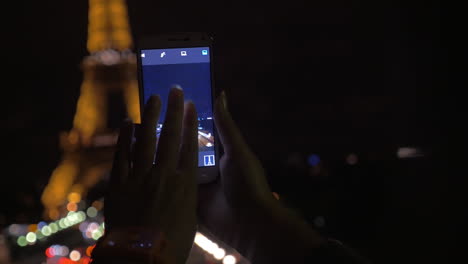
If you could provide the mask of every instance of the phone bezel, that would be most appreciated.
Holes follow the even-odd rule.
[[[211,97],[213,112],[214,108],[215,99],[219,95],[214,82],[213,42],[213,38],[207,34],[190,32],[191,33],[176,33],[152,36],[141,38],[136,45],[137,57],[137,67],[139,91],[140,115],[143,113],[144,104],[142,71],[141,50],[150,49],[181,48],[202,47],[209,47],[211,80]],[[219,174],[219,161],[221,152],[220,143],[215,125],[213,122],[215,147],[215,166],[203,167],[198,167],[197,172],[197,181],[199,184],[212,182],[216,180]]]

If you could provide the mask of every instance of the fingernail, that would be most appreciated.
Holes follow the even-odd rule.
[[[180,85],[176,85],[178,84],[171,86],[170,92],[169,95],[169,100],[172,101],[176,101],[181,97],[183,97],[183,90]]]

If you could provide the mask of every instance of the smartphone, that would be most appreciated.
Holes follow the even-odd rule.
[[[219,143],[213,118],[213,110],[215,93],[213,73],[213,49],[212,44],[213,38],[204,33],[179,33],[142,38],[137,45],[137,66],[139,79],[141,111],[150,96],[156,94],[160,95],[162,102],[162,107],[159,121],[155,133],[159,137],[163,125],[167,103],[167,98],[170,88],[174,85],[180,85],[184,92],[185,100],[193,100],[198,113],[198,172],[197,179],[198,183],[206,183],[214,181],[219,173]]]

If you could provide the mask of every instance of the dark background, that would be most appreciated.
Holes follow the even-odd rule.
[[[248,142],[264,163],[274,190],[278,192],[290,206],[297,208],[312,223],[317,215],[325,216],[324,232],[347,242],[375,261],[387,263],[447,263],[454,242],[451,233],[461,221],[453,218],[446,203],[450,197],[462,196],[448,192],[451,170],[448,161],[456,156],[449,147],[454,142],[451,134],[459,101],[453,96],[448,98],[445,89],[451,81],[448,60],[450,41],[447,9],[438,1],[281,1],[237,1],[230,3],[223,1],[140,1],[129,1],[130,22],[135,37],[170,31],[205,31],[215,34],[216,86],[226,90],[230,109]],[[41,210],[39,199],[41,191],[59,160],[58,133],[71,127],[82,76],[78,65],[86,53],[87,15],[87,1],[31,1],[4,4],[2,20],[2,99],[5,115],[2,124],[3,145],[0,224],[38,221]],[[397,160],[396,153],[399,146],[416,146],[426,153],[421,159]],[[311,173],[305,160],[312,152],[321,156],[321,171]],[[358,154],[359,161],[354,167],[345,164],[345,158],[350,152]]]

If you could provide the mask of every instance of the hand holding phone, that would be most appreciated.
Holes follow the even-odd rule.
[[[172,86],[182,87],[186,99],[193,101],[198,111],[198,174],[197,178],[199,183],[205,183],[213,181],[218,176],[218,149],[217,138],[213,118],[213,104],[214,90],[212,52],[212,40],[207,35],[200,33],[182,33],[178,34],[166,35],[143,39],[138,46],[138,67],[140,87],[140,105],[144,105],[152,94],[158,94],[164,100]],[[165,120],[161,119],[157,126],[155,133],[159,136]],[[161,116],[165,116],[165,102],[163,101]]]

